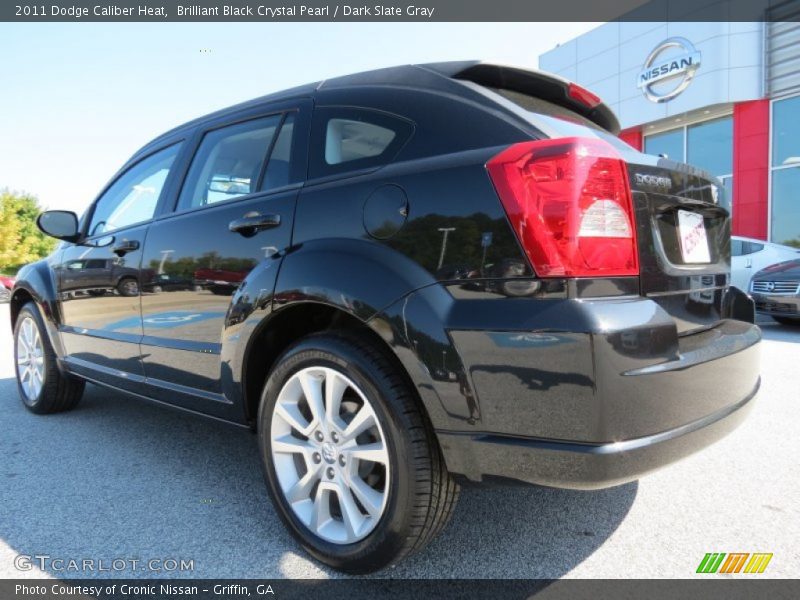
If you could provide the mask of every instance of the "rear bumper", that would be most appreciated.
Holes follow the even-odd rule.
[[[575,333],[559,328],[526,332],[455,330],[449,332],[467,370],[478,408],[475,430],[437,431],[449,469],[472,480],[500,477],[549,486],[585,489],[613,486],[631,480],[707,446],[737,426],[744,417],[760,385],[760,329],[751,323],[726,318],[710,329],[679,336],[674,322],[660,307],[645,298],[628,300],[568,302],[558,307],[559,313],[575,311],[567,321],[584,325]],[[552,313],[544,315],[552,325],[558,324]]]
[[[498,478],[554,487],[576,489],[596,489],[614,486],[637,479],[643,475],[698,451],[725,436],[743,421],[751,409],[759,386],[759,382],[744,399],[721,410],[689,424],[653,435],[619,442],[596,444],[531,439],[500,435],[477,435],[439,432],[440,443],[447,449],[448,468],[477,482],[487,478]]]

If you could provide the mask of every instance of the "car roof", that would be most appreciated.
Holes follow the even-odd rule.
[[[619,123],[610,108],[602,103],[591,106],[586,105],[570,96],[570,82],[558,76],[533,69],[526,69],[472,60],[395,66],[340,76],[275,92],[215,111],[184,123],[160,135],[138,150],[126,165],[173,141],[197,127],[221,117],[279,101],[303,97],[316,98],[327,90],[375,86],[402,86],[406,88],[437,91],[466,96],[471,93],[469,89],[460,82],[466,81],[487,87],[500,87],[536,96],[563,106],[578,113],[615,134],[619,132]]]

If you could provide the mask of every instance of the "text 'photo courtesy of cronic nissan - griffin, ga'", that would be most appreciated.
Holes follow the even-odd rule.
[[[642,154],[618,138],[618,119],[598,96],[575,84],[547,73],[478,62],[453,62],[394,67],[335,78],[258,98],[183,124],[148,143],[121,168],[82,217],[62,210],[41,213],[39,228],[62,242],[51,255],[20,270],[10,300],[19,393],[28,410],[42,415],[75,408],[87,381],[252,429],[258,437],[266,487],[285,526],[313,557],[336,569],[356,574],[379,570],[422,548],[447,525],[463,482],[507,481],[584,490],[620,485],[682,458],[725,436],[746,417],[759,387],[759,330],[751,297],[730,284],[730,215],[718,200],[718,180],[704,171],[665,158]]]

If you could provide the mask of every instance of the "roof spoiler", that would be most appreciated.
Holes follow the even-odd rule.
[[[477,61],[463,61],[425,64],[421,66],[453,79],[469,81],[482,86],[509,90],[539,98],[567,108],[585,117],[599,126],[616,135],[620,133],[620,124],[611,109],[590,92],[558,76],[540,71],[485,63]],[[587,96],[595,101],[586,101]]]

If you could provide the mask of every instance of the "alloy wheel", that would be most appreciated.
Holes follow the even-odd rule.
[[[338,544],[350,544],[364,539],[377,525],[386,508],[389,492],[390,464],[386,438],[368,398],[353,381],[337,370],[327,367],[307,367],[293,374],[282,387],[273,410],[270,435],[271,454],[281,492],[297,518],[315,534],[326,541]]]
[[[28,402],[34,402],[40,395],[44,382],[45,368],[43,343],[37,327],[32,317],[25,316],[21,324],[18,333],[16,348],[16,362],[17,376],[23,391]]]

